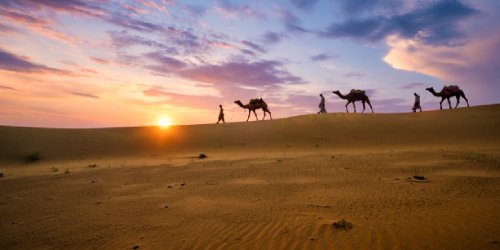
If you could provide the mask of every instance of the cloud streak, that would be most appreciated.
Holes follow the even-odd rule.
[[[63,74],[67,75],[71,72],[64,70],[62,70],[31,62],[27,57],[19,56],[4,50],[0,48],[0,69],[11,71],[29,73],[50,73]]]
[[[220,64],[208,64],[195,67],[179,72],[179,75],[187,79],[209,83],[218,84],[240,84],[248,86],[268,86],[282,84],[301,84],[305,82],[302,78],[295,76],[288,72],[282,69],[283,63],[277,61],[267,60],[251,62],[236,62],[232,61]]]

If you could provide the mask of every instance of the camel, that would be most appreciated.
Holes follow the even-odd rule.
[[[261,98],[259,99],[251,99],[249,103],[244,105],[242,103],[240,100],[235,101],[236,104],[244,109],[248,109],[248,116],[246,121],[248,122],[250,116],[250,112],[253,111],[258,122],[258,118],[256,114],[255,110],[262,108],[263,112],[264,110],[264,115],[262,119],[263,120],[264,120],[266,116],[266,112],[269,113],[271,120],[272,120],[271,112],[270,111],[266,102]]]
[[[442,104],[445,99],[447,99],[449,106],[450,110],[452,108],[450,98],[455,96],[457,100],[455,108],[457,108],[460,102],[460,97],[464,98],[467,104],[467,107],[469,107],[468,99],[466,97],[464,93],[458,86],[454,85],[449,85],[451,86],[446,86],[438,93],[435,91],[433,87],[426,88],[426,90],[433,94],[433,95],[437,97],[441,97],[442,99],[440,103],[440,108],[442,111]]]
[[[365,109],[365,103],[368,103],[373,114],[373,109],[369,99],[367,95],[366,96],[366,91],[362,90],[351,90],[349,94],[345,95],[342,95],[339,90],[331,92],[339,96],[340,98],[349,100],[345,106],[346,108],[346,112],[349,113],[348,108],[348,106],[351,102],[354,108],[354,113],[356,113],[356,109],[355,102],[357,101],[361,101],[363,106],[363,110],[362,113],[364,113]]]

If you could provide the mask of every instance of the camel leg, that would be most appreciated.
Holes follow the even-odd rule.
[[[253,112],[255,116],[257,121],[259,121],[256,113],[254,109]]]
[[[365,109],[365,102],[363,99],[362,104],[363,108],[362,113],[364,113]]]
[[[350,113],[348,111],[348,105],[352,102],[350,101],[349,100],[345,106],[346,108],[346,113]]]
[[[264,114],[262,120],[265,120],[266,115],[266,111],[264,109],[263,112]]]
[[[246,121],[248,122],[250,115],[251,110],[248,111],[248,116]]]
[[[452,109],[451,104],[451,102],[449,98],[447,98],[448,103],[449,105],[449,109]]]
[[[468,101],[468,100],[465,95],[463,91],[460,93],[460,96],[465,99],[466,102],[468,107],[470,107]]]
[[[272,119],[271,112],[268,110],[265,112],[269,113],[270,117],[271,121]]]
[[[368,104],[372,112],[373,114],[374,112],[372,106],[368,98],[366,101]]]
[[[440,103],[440,108],[442,111],[442,103],[444,102],[445,98],[443,97]]]
[[[457,108],[460,102],[460,96],[458,95],[457,94],[456,99],[457,99],[455,108]]]
[[[354,113],[356,113],[356,110],[355,101],[352,102],[354,109]]]

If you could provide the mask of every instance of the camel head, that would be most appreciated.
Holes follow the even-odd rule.
[[[235,102],[234,100],[234,103],[243,108],[245,108],[245,104],[244,106],[243,104],[240,100],[236,100]]]
[[[331,92],[335,94],[340,94],[340,91],[338,90]]]
[[[434,93],[434,88],[432,87],[428,87],[430,88],[426,88],[426,90],[432,93],[433,91]]]

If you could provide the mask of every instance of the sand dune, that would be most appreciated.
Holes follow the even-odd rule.
[[[155,127],[94,129],[52,129],[0,127],[0,168],[5,174],[0,179],[0,249],[62,248],[93,249],[130,249],[137,245],[140,249],[439,249],[499,249],[500,238],[500,104],[477,107],[409,114],[342,114],[310,115],[260,122],[180,126],[163,129]],[[337,229],[331,224],[342,219],[349,221],[354,227],[349,230]],[[36,151],[42,159],[28,163],[25,158]],[[197,159],[198,152],[205,152],[209,158]],[[425,176],[424,180],[414,179],[414,175]]]

